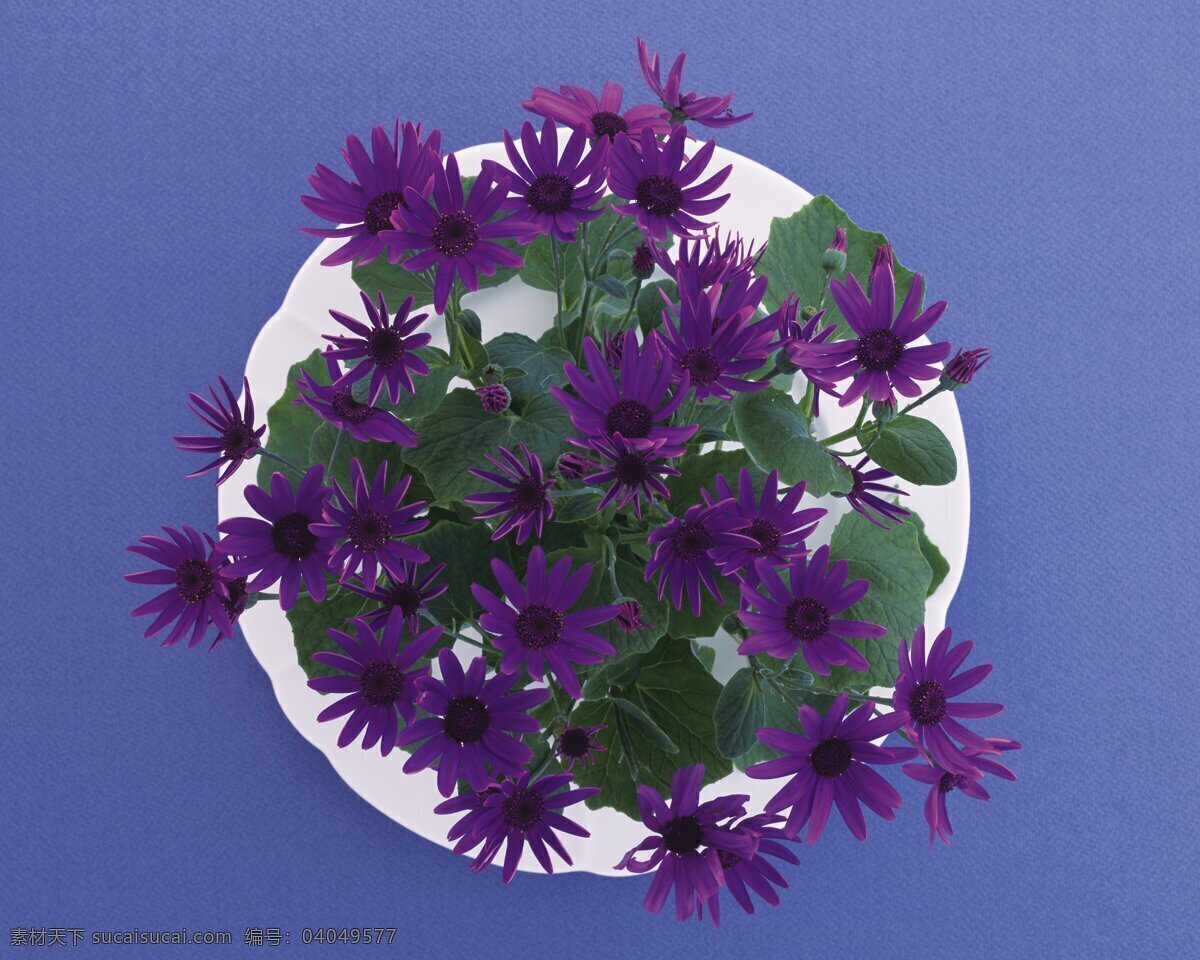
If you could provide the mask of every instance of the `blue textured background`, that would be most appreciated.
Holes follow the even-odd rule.
[[[5,3],[0,54],[4,473],[0,821],[0,926],[229,928],[320,925],[395,925],[408,956],[685,957],[709,948],[731,957],[862,955],[914,956],[1119,955],[1153,944],[1197,947],[1197,863],[1195,405],[1198,313],[1196,4],[797,4],[748,11],[710,0],[664,6],[595,3],[587,16],[552,4],[366,5]],[[297,199],[313,162],[335,160],[340,138],[398,114],[441,126],[451,147],[496,139],[533,84],[623,82],[640,97],[634,33],[668,53],[688,49],[690,86],[734,95],[756,118],[719,138],[889,233],[905,262],[930,273],[932,292],[952,302],[943,330],[957,341],[991,345],[997,358],[963,398],[975,498],[971,556],[951,621],[998,666],[987,691],[1010,706],[988,729],[1024,740],[1017,785],[998,784],[991,804],[955,803],[955,846],[929,851],[917,784],[902,783],[906,810],[860,845],[839,827],[805,855],[784,906],[747,920],[731,908],[720,932],[642,913],[643,881],[522,877],[509,888],[398,828],[357,798],[286,722],[261,671],[240,642],[209,655],[156,648],[127,618],[139,592],[122,584],[126,543],[161,522],[214,523],[213,488],[181,477],[193,463],[168,438],[191,424],[182,395],[218,373],[238,376],[251,343],[312,246]],[[171,956],[245,955],[242,946],[171,949]]]

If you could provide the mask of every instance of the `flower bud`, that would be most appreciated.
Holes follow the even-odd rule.
[[[655,260],[648,243],[642,242],[634,249],[632,257],[632,268],[634,276],[640,280],[648,279],[655,270]]]
[[[635,600],[628,600],[621,603],[616,620],[618,625],[623,632],[631,633],[651,626],[642,619],[642,608],[639,602]]]
[[[939,382],[942,387],[948,390],[953,391],[969,384],[975,374],[990,358],[990,352],[985,348],[977,348],[965,351],[960,349],[946,365],[941,375]]]
[[[836,226],[834,237],[829,246],[823,253],[820,260],[820,266],[827,273],[840,273],[845,270],[847,261],[846,246],[846,231],[842,226]]]
[[[503,378],[504,370],[500,365],[493,363],[488,363],[481,369],[481,378],[484,384],[491,385],[500,383]]]
[[[580,454],[572,452],[568,452],[559,456],[555,462],[553,472],[559,477],[566,480],[581,479],[597,470],[597,466],[595,462]]]
[[[483,407],[488,413],[499,414],[508,410],[511,404],[511,395],[508,389],[501,384],[496,383],[479,387],[476,392],[480,399]]]
[[[873,402],[871,410],[873,416],[879,423],[884,424],[889,423],[897,417],[897,407],[894,398],[886,401],[877,401]]]

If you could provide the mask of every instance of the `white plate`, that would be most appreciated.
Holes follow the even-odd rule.
[[[270,677],[277,699],[288,719],[307,740],[323,752],[342,779],[367,802],[403,826],[445,848],[452,846],[444,836],[455,818],[435,816],[432,809],[440,800],[433,770],[406,776],[401,769],[405,754],[398,751],[386,759],[355,744],[343,750],[335,745],[341,722],[318,724],[315,718],[329,701],[308,687],[296,657],[289,625],[278,604],[264,601],[242,615],[241,628],[252,652]],[[323,268],[319,262],[333,250],[337,241],[326,240],[312,253],[295,278],[279,310],[260,331],[248,358],[246,372],[261,410],[284,392],[289,367],[323,344],[319,336],[335,327],[327,312],[333,308],[356,316],[361,306],[349,265]],[[958,479],[945,487],[913,487],[907,503],[923,517],[929,535],[946,557],[951,571],[927,603],[926,629],[940,631],[959,582],[966,555],[969,520],[969,484],[963,432],[954,398],[945,392],[924,406],[922,414],[937,424],[949,438],[959,461]],[[734,165],[726,187],[733,196],[719,214],[722,229],[733,229],[744,237],[765,241],[772,217],[789,215],[812,199],[805,190],[752,160],[718,147],[712,160],[713,166]],[[631,876],[612,869],[622,853],[645,837],[645,827],[613,809],[589,810],[581,804],[569,813],[592,833],[588,839],[563,836],[575,866],[555,866],[562,871],[581,870],[605,876]],[[555,309],[554,294],[528,288],[517,280],[463,298],[482,319],[484,340],[510,330],[536,337],[548,326]],[[760,809],[779,783],[752,780],[739,771],[705,789],[706,795],[749,793],[752,809]],[[218,489],[219,519],[251,514],[243,495],[243,485],[233,480]],[[483,159],[505,160],[502,145],[494,142],[457,152],[463,174],[477,173]],[[855,411],[827,403],[817,424],[817,434],[827,436],[851,426]],[[830,511],[815,535],[815,543],[826,543],[846,501],[825,497],[820,504]],[[723,682],[738,666],[731,644],[724,644],[714,672]],[[440,320],[428,324],[435,345],[446,346]],[[539,867],[527,855],[521,868],[538,873]],[[254,472],[248,468],[237,476],[250,483]],[[458,653],[470,658],[470,647]]]

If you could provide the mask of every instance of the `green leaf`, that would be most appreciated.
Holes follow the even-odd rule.
[[[782,684],[777,680],[762,682],[760,689],[764,712],[760,727],[785,730],[792,732],[802,732],[796,711],[801,705],[810,704],[823,715],[833,700],[833,696]],[[752,764],[774,759],[778,756],[772,749],[759,742],[756,737],[754,743],[734,761],[738,769],[744,770]]]
[[[310,444],[313,432],[324,422],[305,405],[295,402],[299,395],[296,383],[303,369],[319,383],[325,385],[330,382],[325,361],[321,357],[320,350],[314,350],[308,357],[290,367],[284,392],[267,411],[267,447],[298,466],[308,467],[312,462],[309,458]],[[261,457],[257,469],[257,484],[265,486],[274,472],[283,472],[294,484],[303,475],[270,458]]]
[[[672,755],[659,747],[632,725],[609,699],[579,703],[570,719],[574,725],[605,725],[597,736],[608,749],[597,756],[595,765],[579,770],[576,779],[580,785],[601,787],[601,792],[587,801],[589,807],[612,806],[637,820],[636,789],[637,781],[665,791],[676,768],[704,762],[706,784],[728,775],[732,764],[715,749],[714,710],[722,688],[692,653],[687,641],[663,639],[642,661],[632,686],[622,688],[617,695],[641,709],[679,750]],[[626,751],[627,746],[637,760],[638,780],[634,780],[629,768],[632,758]]]
[[[798,404],[788,395],[773,387],[754,392],[737,394],[733,403],[733,419],[738,438],[759,467],[768,472],[777,468],[783,484],[792,485],[804,481],[810,495],[823,496],[832,492],[847,493],[853,486],[852,474],[810,435],[808,422]]]
[[[869,660],[870,669],[864,673],[836,666],[829,678],[817,678],[816,684],[824,688],[834,690],[892,685],[898,673],[897,653],[900,640],[909,638],[924,619],[925,599],[933,573],[919,546],[917,526],[905,523],[884,530],[876,526],[859,513],[851,511],[841,518],[832,536],[830,546],[832,557],[848,561],[848,579],[866,578],[871,587],[863,599],[843,615],[848,619],[857,619],[886,626],[888,633],[882,638],[849,641]]]
[[[374,602],[346,589],[331,588],[331,594],[323,603],[317,604],[307,594],[300,596],[286,615],[290,625],[298,663],[309,678],[320,676],[337,675],[344,672],[312,660],[312,654],[318,651],[342,652],[337,643],[327,635],[330,628],[344,630],[346,621],[376,606]]]
[[[451,364],[442,352],[423,347],[418,353],[429,367],[429,376],[414,378],[415,394],[402,394],[397,404],[389,404],[387,394],[381,394],[376,404],[383,407],[398,417],[409,422],[434,413],[444,400],[450,383],[461,371],[461,365],[457,363]]]
[[[645,654],[635,654],[619,660],[610,659],[595,669],[582,686],[583,700],[598,700],[606,698],[614,686],[627,686],[633,684],[645,658]]]
[[[468,309],[463,309],[459,315],[459,322],[463,328],[475,341],[482,341],[482,328],[481,321],[478,315],[474,310]]]
[[[656,747],[669,754],[675,754],[679,753],[679,748],[661,728],[640,708],[626,699],[618,697],[609,698],[615,707],[624,714],[634,728]]]
[[[916,525],[918,532],[918,541],[922,554],[931,567],[932,577],[926,596],[932,595],[944,580],[949,572],[950,567],[948,562],[939,549],[930,539],[927,535],[922,517],[911,511],[905,522],[911,522]]]
[[[682,475],[667,479],[667,485],[670,496],[669,504],[673,515],[680,516],[691,506],[701,502],[701,489],[713,491],[716,475],[723,474],[733,489],[737,488],[737,474],[743,468],[751,469],[756,486],[760,490],[765,477],[744,450],[726,450],[688,456],[677,462]]]
[[[696,409],[694,419],[699,429],[693,439],[693,443],[703,443],[733,440],[727,429],[732,412],[732,403],[719,399],[711,399],[700,404]]]
[[[769,286],[763,302],[769,310],[777,309],[781,301],[793,290],[800,296],[802,305],[818,305],[825,282],[825,272],[820,266],[821,255],[833,239],[836,225],[844,227],[847,233],[847,267],[843,273],[832,275],[841,279],[847,273],[855,274],[865,288],[876,247],[887,242],[885,235],[860,228],[829,197],[822,195],[816,197],[789,218],[773,218],[765,253],[754,271],[769,278]],[[826,322],[838,322],[839,328],[834,337],[839,339],[852,335],[832,297],[827,295],[824,306]],[[914,274],[897,260],[895,266],[896,304],[901,303],[911,284]]]
[[[504,380],[512,395],[517,411],[523,410],[525,404],[546,393],[548,387],[552,385],[563,385],[566,381],[563,364],[572,360],[572,356],[560,347],[541,344],[522,334],[509,332],[501,335],[487,342],[485,347],[491,360],[505,368],[506,372],[516,369],[523,371],[524,376]]]
[[[410,272],[398,264],[391,264],[384,255],[365,265],[355,264],[352,268],[352,278],[357,286],[370,297],[374,298],[376,294],[382,292],[390,311],[394,313],[409,296],[413,297],[413,309],[417,310],[431,306],[433,300],[432,287],[424,275]]]
[[[872,441],[868,451],[875,463],[907,481],[922,485],[944,485],[954,480],[957,472],[956,456],[949,441],[938,427],[929,420],[910,415],[903,415],[885,425],[878,437]]]
[[[620,301],[629,301],[629,290],[622,281],[611,275],[605,274],[596,278],[592,281],[593,285],[603,293]]]
[[[429,555],[431,564],[444,563],[448,566],[441,577],[448,586],[446,593],[430,602],[430,611],[442,624],[459,623],[466,619],[475,617],[479,609],[470,589],[472,583],[478,583],[495,592],[490,563],[492,557],[498,556],[503,560],[512,559],[506,555],[504,544],[491,541],[489,528],[482,521],[470,524],[442,521],[408,540]]]
[[[522,282],[537,289],[553,292],[557,290],[554,270],[551,238],[547,235],[540,235],[523,250],[524,264],[519,273]],[[582,266],[579,255],[579,243],[562,244],[558,246],[562,276],[564,309],[569,310],[579,305],[583,276]]]
[[[678,288],[674,280],[659,280],[643,286],[637,298],[637,312],[639,324],[643,333],[647,333],[662,324],[662,312],[665,308],[661,292],[665,292],[672,301],[678,301]]]
[[[725,686],[715,707],[714,722],[716,733],[716,746],[724,757],[735,758],[745,753],[755,745],[757,731],[764,723],[766,711],[765,701],[752,668],[744,667],[736,671]]]
[[[727,617],[738,610],[740,595],[736,584],[727,581],[722,587],[723,602],[719,603],[708,594],[706,588],[702,588],[701,616],[692,615],[686,595],[683,600],[682,609],[676,610],[668,603],[664,604],[670,611],[669,632],[671,636],[679,638],[701,638],[705,639],[713,637],[721,627]]]

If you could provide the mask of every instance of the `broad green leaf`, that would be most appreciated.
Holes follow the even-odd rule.
[[[949,441],[938,427],[929,420],[910,415],[903,415],[887,424],[869,446],[869,455],[877,464],[905,480],[922,485],[944,485],[954,480],[957,472],[956,456]]]
[[[824,715],[833,700],[832,696],[805,689],[785,685],[777,681],[763,681],[760,687],[764,713],[760,728],[773,728],[799,733],[802,729],[797,716],[798,708],[807,703]],[[777,754],[771,749],[762,744],[756,737],[754,743],[734,761],[738,769],[743,770],[752,764],[776,758]]]
[[[752,668],[744,667],[736,671],[725,686],[715,708],[714,721],[716,736],[716,746],[724,757],[737,758],[755,746],[757,730],[763,726],[766,710],[764,697]]]
[[[715,397],[699,405],[696,409],[694,419],[699,428],[692,442],[699,443],[733,440],[727,430],[732,413],[732,403]]]
[[[563,364],[572,360],[570,354],[556,346],[543,345],[522,334],[509,332],[501,335],[487,342],[485,348],[491,361],[505,368],[506,372],[519,369],[525,375],[504,380],[512,395],[518,413],[530,401],[545,394],[549,385],[563,385],[566,381]]]
[[[674,280],[659,280],[643,286],[639,293],[637,300],[637,314],[640,327],[643,333],[647,333],[662,324],[662,311],[666,308],[661,295],[665,292],[672,301],[678,300],[678,289]]]
[[[384,255],[371,262],[370,264],[352,266],[352,278],[357,286],[370,297],[374,298],[376,294],[382,292],[390,311],[394,313],[409,296],[413,297],[413,310],[431,309],[432,299],[432,286],[425,276],[405,270],[400,264],[391,264]]]
[[[612,697],[611,702],[624,715],[635,730],[642,735],[657,748],[669,754],[675,754],[679,753],[679,748],[661,728],[638,706],[623,698],[617,697]]]
[[[668,479],[667,486],[670,493],[669,508],[674,515],[681,516],[689,507],[701,502],[701,491],[706,489],[712,494],[717,474],[723,474],[733,490],[737,490],[738,474],[742,468],[750,469],[757,487],[760,491],[766,476],[753,462],[745,450],[712,451],[698,455],[692,454],[677,462],[677,468],[681,470],[681,476]]]
[[[343,672],[312,660],[312,654],[318,651],[342,652],[337,643],[328,636],[329,629],[333,628],[345,631],[346,620],[377,607],[374,602],[344,588],[339,591],[331,585],[331,595],[321,604],[314,603],[306,594],[300,597],[286,615],[290,625],[298,663],[309,678],[328,675],[335,675]]]
[[[324,422],[305,405],[294,402],[300,396],[295,384],[303,369],[319,383],[326,384],[330,382],[325,361],[321,357],[319,350],[314,350],[309,356],[289,369],[286,390],[269,408],[267,414],[267,448],[297,465],[305,468],[312,462],[309,458],[310,444],[314,430]],[[294,484],[302,475],[271,458],[260,457],[257,471],[257,484],[265,486],[274,472],[283,472]]]
[[[592,281],[593,285],[603,293],[619,301],[627,302],[629,297],[629,290],[622,281],[611,275],[604,274]]]
[[[740,595],[736,583],[717,577],[723,599],[721,603],[716,600],[702,587],[701,615],[697,617],[692,614],[686,595],[683,598],[682,609],[676,611],[667,600],[663,605],[670,610],[669,632],[671,636],[681,638],[713,638],[728,616],[737,612]],[[669,588],[663,597],[669,597]],[[657,577],[654,582],[657,590]]]
[[[471,583],[478,583],[496,593],[490,562],[492,557],[499,557],[507,562],[510,558],[507,554],[505,544],[492,541],[488,527],[482,522],[467,524],[443,521],[410,538],[409,542],[423,550],[430,558],[430,565],[445,563],[446,567],[441,579],[448,585],[448,591],[430,603],[430,611],[443,624],[459,623],[478,614],[479,608],[470,590]]]
[[[398,404],[390,404],[387,394],[381,394],[376,404],[386,409],[407,422],[429,415],[436,411],[446,397],[449,384],[461,371],[461,366],[457,363],[450,364],[441,352],[424,348],[417,352],[426,362],[430,372],[428,376],[414,378],[415,393],[411,395],[402,393]]]
[[[783,484],[792,485],[804,481],[810,495],[823,496],[832,492],[847,493],[854,484],[850,472],[810,435],[808,422],[798,404],[788,395],[774,388],[754,392],[738,394],[733,403],[733,419],[739,440],[760,468],[767,472],[777,468]]]
[[[932,569],[932,578],[926,595],[932,595],[944,580],[950,569],[949,564],[937,546],[931,541],[926,532],[924,523],[921,517],[914,512],[910,511],[909,516],[905,521],[915,523],[918,531],[918,541],[922,554]]]

